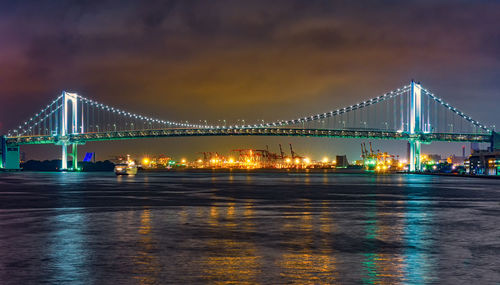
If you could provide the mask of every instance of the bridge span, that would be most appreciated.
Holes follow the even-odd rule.
[[[420,159],[421,144],[427,144],[435,141],[456,142],[470,142],[491,143],[493,148],[500,148],[500,138],[495,132],[444,101],[414,81],[408,85],[356,104],[313,115],[287,120],[250,124],[212,125],[206,121],[196,124],[183,121],[168,121],[135,114],[115,108],[81,96],[75,93],[65,92],[31,118],[10,131],[7,135],[2,136],[0,168],[19,169],[19,149],[20,145],[41,144],[53,144],[62,146],[62,162],[61,169],[68,169],[67,163],[68,159],[67,146],[72,145],[72,156],[77,158],[77,146],[88,142],[148,138],[210,136],[287,136],[366,139],[402,140],[410,142],[410,171],[417,171],[421,170]],[[77,159],[73,159],[73,168],[77,169]]]
[[[74,134],[70,134],[64,137],[46,135],[38,136],[12,137],[7,138],[6,143],[10,145],[49,144],[55,144],[60,145],[66,143],[72,144],[73,143],[82,144],[93,141],[104,141],[128,139],[175,137],[216,136],[286,136],[309,137],[344,138],[371,139],[381,139],[404,140],[417,139],[423,143],[430,143],[435,141],[454,142],[471,142],[486,143],[491,142],[492,138],[491,134],[465,134],[443,133],[426,133],[412,135],[407,133],[381,130],[346,130],[316,129],[276,128],[226,128],[212,129],[200,128],[201,129],[190,128],[186,129],[178,128],[176,129],[159,129],[128,131],[115,131],[95,133]]]

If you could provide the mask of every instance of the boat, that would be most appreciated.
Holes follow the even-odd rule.
[[[137,166],[133,160],[129,160],[131,159],[128,157],[126,162],[123,162],[115,164],[115,166],[114,171],[116,175],[133,175],[137,174],[138,169]]]

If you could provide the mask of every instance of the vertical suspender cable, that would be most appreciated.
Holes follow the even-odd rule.
[[[407,94],[407,107],[405,108],[407,112],[407,122],[406,120],[407,126],[407,132],[410,132],[410,126],[409,121],[410,123],[410,105],[411,107],[410,99],[410,95],[411,91],[410,90]]]
[[[86,132],[90,131],[89,130],[89,105],[87,101],[85,105],[86,107],[85,118],[86,124],[85,129],[86,127]]]
[[[433,101],[434,111],[434,119],[435,131],[433,132],[439,132],[439,128],[438,111],[437,112],[438,107],[437,102]]]
[[[401,131],[404,131],[404,99],[404,95],[406,92],[402,93],[404,94],[399,95],[400,107],[400,117]]]
[[[357,109],[351,112],[353,112],[353,127],[356,128],[357,128],[356,114],[357,110]]]
[[[445,117],[444,121],[445,125],[445,132],[447,133],[449,131],[448,126],[448,111],[447,113],[448,109],[446,107],[444,113]]]
[[[430,127],[431,129],[430,122],[430,102],[431,98],[427,95],[428,96],[423,96],[427,98],[427,132],[430,132]]]
[[[49,115],[49,135],[52,135],[53,131],[52,133],[52,123],[53,109],[53,105],[51,105]]]
[[[396,97],[393,97],[392,100],[393,104],[392,108],[393,118],[393,130],[396,130],[397,123],[396,122],[397,117],[396,114],[396,100],[398,96],[396,94]]]

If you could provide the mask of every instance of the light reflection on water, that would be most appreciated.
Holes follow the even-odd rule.
[[[60,208],[64,203],[67,197],[57,197],[56,201],[57,205],[48,223],[51,227],[48,238],[48,255],[47,262],[44,264],[50,273],[50,280],[54,283],[60,283],[87,284],[92,282],[89,264],[90,262],[89,251],[87,247],[87,217],[83,212],[84,208]],[[83,178],[73,173],[60,173],[63,175],[57,176],[57,182],[59,185],[66,186],[81,182]]]
[[[247,221],[253,214],[251,202],[246,202],[242,209],[236,210],[234,202],[230,202],[219,205],[211,205],[209,211],[208,223],[210,227],[210,231],[216,233],[221,233],[222,236],[217,236],[207,239],[204,247],[209,253],[207,256],[201,259],[201,264],[204,274],[203,279],[210,282],[223,283],[242,283],[253,284],[257,282],[256,278],[258,273],[261,269],[260,258],[254,244],[251,240],[241,240],[231,237],[233,232],[236,231],[247,233],[254,231],[253,224]],[[235,220],[240,210],[243,210],[241,219]]]
[[[160,269],[159,259],[156,255],[156,241],[152,231],[152,211],[149,209],[142,209],[140,217],[140,225],[138,232],[140,236],[138,241],[137,252],[133,259],[135,264],[134,268],[136,275],[134,278],[139,281],[139,284],[156,284],[158,281],[158,276]]]
[[[8,188],[2,195],[0,214],[2,254],[0,258],[0,284],[51,283],[100,284],[115,280],[117,284],[205,283],[252,284],[347,284],[410,284],[443,283],[440,277],[461,274],[470,280],[477,275],[455,269],[443,270],[442,263],[456,257],[439,250],[440,240],[444,239],[455,248],[472,251],[473,243],[467,245],[483,227],[488,229],[488,233],[493,250],[474,255],[481,260],[483,276],[488,281],[500,278],[496,270],[495,234],[490,225],[500,199],[498,185],[487,182],[480,188],[474,184],[474,192],[439,191],[450,184],[446,178],[404,176],[346,176],[321,173],[263,174],[259,176],[251,173],[210,174],[140,175],[136,177],[92,176],[65,174],[44,174],[32,179],[18,174],[0,178]],[[456,207],[442,206],[459,202],[461,208],[474,208],[474,223],[482,226],[473,228],[460,222],[470,216],[459,216]],[[449,230],[449,222],[459,226],[455,232]],[[29,195],[33,202],[22,200]],[[482,200],[475,195],[479,193],[485,196]],[[14,274],[21,269],[25,274]],[[38,206],[44,211],[34,211]]]
[[[407,196],[411,199],[407,203],[408,210],[405,213],[405,251],[404,253],[406,258],[403,262],[405,266],[405,279],[414,284],[424,284],[436,281],[435,270],[436,262],[430,253],[432,249],[432,229],[430,225],[432,221],[432,211],[429,206],[432,205],[430,201],[423,201],[413,200],[418,198],[411,194]]]
[[[53,227],[49,234],[48,241],[49,246],[48,251],[49,255],[45,263],[51,275],[50,280],[55,283],[66,283],[70,282],[74,284],[88,284],[91,280],[89,264],[89,252],[87,248],[85,231],[86,227],[86,220],[85,215],[81,214],[81,209],[71,209],[70,212],[63,210],[56,210],[55,215],[50,223]]]
[[[328,234],[332,232],[333,222],[328,212],[322,211],[319,213],[319,217],[311,213],[311,205],[310,201],[304,201],[297,206],[303,209],[301,212],[285,212],[286,219],[282,226],[283,236],[290,236],[287,248],[283,254],[279,264],[282,269],[280,274],[287,283],[310,284],[330,284],[336,281],[336,258],[330,246],[331,241]],[[324,202],[321,209],[325,209],[329,206]]]
[[[393,217],[393,213],[384,212],[385,207],[383,201],[369,200],[366,214],[367,218],[366,223],[366,237],[367,251],[364,255],[363,268],[365,273],[363,279],[363,283],[370,284],[393,284],[400,283],[404,279],[403,264],[405,257],[403,253],[396,247],[387,252],[383,251],[381,247],[382,244],[400,244],[403,240],[403,225],[400,223],[394,223],[388,224],[388,221],[400,221],[400,217]],[[376,194],[372,194],[371,197],[376,197]]]

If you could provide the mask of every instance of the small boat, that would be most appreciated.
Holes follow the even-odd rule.
[[[128,159],[126,162],[118,163],[115,166],[114,171],[116,175],[133,175],[137,174],[138,169],[137,166],[133,160]]]

